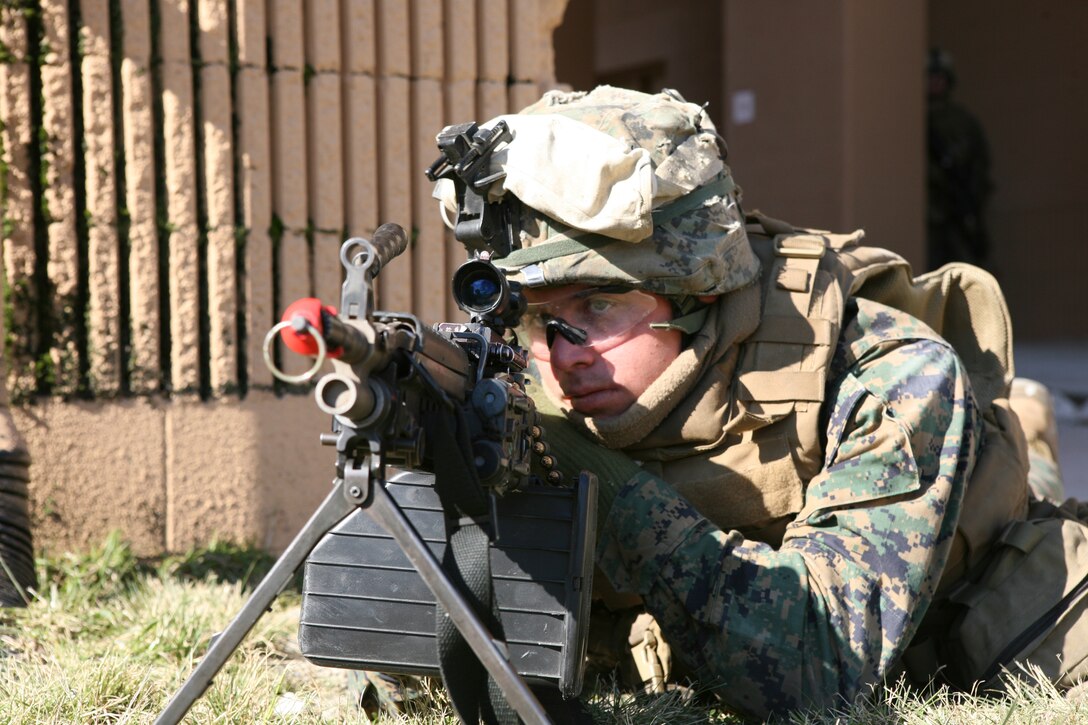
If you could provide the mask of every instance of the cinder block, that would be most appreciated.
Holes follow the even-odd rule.
[[[378,190],[379,186],[376,93],[376,82],[372,77],[363,75],[348,75],[344,77],[345,95],[344,162],[347,226],[349,235],[368,237],[378,227]]]
[[[445,83],[445,114],[442,126],[480,120],[476,108],[476,81],[472,79]],[[447,270],[454,270],[467,259],[467,254],[462,244],[456,241],[451,230],[447,228],[443,232],[444,238],[446,265]],[[446,320],[462,319],[465,315],[456,306],[450,295],[446,297]],[[438,204],[434,200],[433,208],[436,213]]]
[[[110,47],[110,13],[108,0],[82,0],[79,4],[81,29],[80,45],[81,53],[84,59],[90,56],[94,56],[108,59]]]
[[[153,218],[134,219],[129,229],[129,257],[128,262],[130,298],[130,387],[134,393],[147,393],[157,391],[160,383],[160,300],[158,266],[159,255],[158,244],[158,232]]]
[[[555,55],[554,32],[563,22],[568,5],[568,0],[538,0],[540,23],[537,30],[541,38],[541,48],[542,56],[539,76],[532,78],[546,88],[551,89],[557,85],[555,74]]]
[[[256,68],[243,68],[238,71],[236,85],[239,124],[238,135],[240,162],[240,187],[242,195],[242,225],[247,229],[267,232],[271,222],[272,208],[271,146],[270,131],[268,78],[264,71]]]
[[[6,65],[25,65],[27,61],[27,42],[26,19],[20,8],[6,4],[0,7],[0,39],[9,54],[9,61]]]
[[[477,22],[478,76],[480,80],[499,81],[505,82],[510,73],[509,52],[509,15],[508,0],[477,0]]]
[[[417,0],[411,4],[411,39],[412,73],[413,78],[439,79],[443,78],[444,62],[443,13],[443,0]]]
[[[48,274],[59,305],[62,299],[69,298],[74,299],[78,282],[78,259],[74,219],[51,223],[46,227],[49,245]]]
[[[159,53],[164,64],[175,63],[182,63],[189,64],[191,60],[189,25],[190,0],[177,0],[173,2],[159,3]]]
[[[155,132],[152,111],[153,96],[150,76],[145,66],[141,66],[127,57],[121,64],[121,84],[125,166],[126,204],[133,225],[143,222],[153,225],[156,218],[154,140]]]
[[[273,74],[272,95],[272,123],[273,193],[274,212],[288,229],[301,230],[307,226],[307,203],[308,187],[306,157],[306,111],[302,72],[289,71],[277,71]]]
[[[70,395],[78,389],[80,360],[76,334],[77,326],[82,324],[83,311],[79,305],[78,292],[79,269],[76,230],[74,218],[66,218],[60,221],[55,221],[47,226],[48,254],[47,273],[51,283],[52,314],[56,324],[50,355],[53,367],[53,393],[60,395]]]
[[[562,22],[567,0],[510,0],[511,75],[515,80],[549,84],[554,82],[554,55],[552,38],[555,29]]]
[[[311,296],[311,272],[309,247],[305,236],[300,232],[285,230],[279,242],[279,278],[276,282],[279,292],[279,298],[284,308],[294,301],[301,298]],[[295,373],[302,372],[307,366],[294,355],[289,372]],[[277,317],[282,314],[282,310],[274,310],[273,315]],[[285,361],[290,359],[285,357]]]
[[[339,72],[341,65],[341,33],[338,0],[308,0],[306,4],[306,62],[316,73],[329,72]]]
[[[150,556],[210,543],[214,539],[259,546],[277,553],[288,544],[328,492],[329,480],[321,471],[329,470],[334,452],[320,444],[318,436],[328,428],[328,419],[307,395],[278,396],[268,391],[254,391],[241,401],[203,403],[189,400],[165,403],[155,397],[95,402],[42,400],[33,410],[13,408],[16,427],[22,432],[34,464],[30,493],[36,547],[44,552],[82,550],[101,543],[106,531],[120,528],[138,556]],[[108,435],[87,435],[88,431],[109,431]],[[103,470],[112,474],[104,481]]]
[[[510,102],[511,111],[516,113],[540,99],[542,93],[538,84],[534,82],[518,82],[510,85],[508,90]]]
[[[325,73],[320,73],[311,78],[307,88],[308,127],[309,191],[310,216],[317,229],[325,231],[340,230],[344,225],[344,194],[341,93],[341,76]]]
[[[542,59],[541,34],[537,27],[540,22],[538,0],[509,0],[510,77],[519,81],[536,79]]]
[[[217,401],[174,400],[166,409],[165,431],[166,459],[166,545],[169,550],[178,551],[207,542],[217,537],[241,543],[258,543],[260,539],[262,505],[259,493],[260,479],[255,475],[259,469],[258,452],[259,422],[244,414],[238,405]]]
[[[443,126],[483,120],[478,117],[476,100],[477,88],[477,82],[473,79],[450,82],[444,84],[444,105]],[[437,142],[435,146],[437,151]]]
[[[196,225],[186,225],[173,229],[169,239],[169,285],[171,352],[171,386],[175,395],[193,394],[198,391],[200,380],[199,329],[198,244]]]
[[[452,230],[448,228],[444,230],[447,265],[448,269],[455,270],[468,259],[468,255],[463,245],[457,241]],[[446,314],[443,320],[455,322],[467,322],[469,318],[467,314],[457,306],[452,294],[446,294]]]
[[[150,5],[144,0],[121,0],[120,7],[122,22],[122,44],[124,56],[123,62],[134,63],[137,67],[146,68],[149,63],[151,52]]]
[[[165,534],[166,506],[164,463],[166,459],[164,405],[156,396],[106,401],[93,401],[42,399],[30,408],[12,407],[15,424],[24,437],[33,462],[30,487],[32,525],[38,550],[57,553],[101,544],[107,532],[119,528],[137,555],[148,556],[162,553]]]
[[[85,56],[82,62],[83,112],[83,139],[85,146],[85,172],[86,208],[93,225],[113,225],[116,221],[115,143],[112,112],[103,114],[102,109],[112,109],[112,72],[108,55],[106,57],[96,56]]]
[[[413,228],[418,231],[414,252],[415,269],[414,280],[416,293],[413,308],[428,324],[441,321],[445,318],[450,272],[446,263],[444,226],[439,215],[437,202],[431,196],[433,185],[422,173],[416,172],[413,178]],[[442,127],[443,104],[442,81],[421,79],[412,81],[412,123],[414,143],[414,169],[425,169],[438,155],[434,136]]]
[[[248,229],[244,244],[244,269],[246,352],[248,382],[250,390],[271,387],[273,379],[263,359],[263,341],[267,333],[275,323],[273,305],[273,283],[272,274],[273,254],[272,243],[266,228]]]
[[[199,32],[199,49],[201,61],[206,64],[229,64],[229,9],[227,0],[197,0],[197,15]]]
[[[0,137],[3,141],[3,160],[7,167],[6,172],[7,195],[5,213],[14,225],[12,235],[21,232],[26,233],[28,239],[33,240],[34,210],[34,200],[31,185],[29,151],[32,133],[28,105],[25,101],[30,92],[28,65],[20,62],[0,65],[0,117],[5,121],[0,127]],[[5,244],[13,243],[5,239]]]
[[[477,76],[477,35],[476,0],[445,0],[444,7],[444,36],[445,79],[451,82],[475,80]]]
[[[74,224],[75,212],[73,189],[74,185],[73,169],[74,157],[73,141],[74,137],[73,120],[71,67],[64,65],[44,65],[41,70],[43,106],[42,127],[45,137],[44,160],[48,164],[43,194],[52,220],[71,220]]]
[[[509,104],[507,94],[507,86],[505,82],[489,81],[480,81],[477,85],[477,99],[478,117],[482,123],[509,112]]]
[[[410,168],[411,152],[410,116],[409,80],[401,77],[383,77],[378,80],[381,103],[378,107],[379,130],[378,141],[382,173],[379,190],[380,223],[395,222],[409,230],[412,210],[411,197],[413,187]],[[396,262],[382,270],[379,286],[382,309],[398,311],[410,311],[413,299],[412,260],[413,251],[410,247]]]
[[[13,8],[0,9],[0,37],[13,55],[10,63],[0,64],[0,119],[0,140],[2,144],[2,163],[6,165],[4,180],[7,192],[2,211],[11,225],[5,231],[0,249],[4,293],[10,316],[0,316],[0,332],[6,342],[4,354],[0,358],[0,372],[5,374],[0,386],[7,385],[2,394],[32,392],[36,386],[34,363],[40,347],[36,309],[41,295],[33,282],[36,258],[35,243],[35,201],[32,189],[29,151],[32,135],[27,99],[30,92],[28,65],[21,59],[26,57],[26,30],[24,17]]]
[[[167,193],[168,217],[171,224],[180,227],[197,227],[195,190],[196,168],[191,68],[189,64],[170,63],[162,65],[161,74],[163,89],[163,131],[165,143],[165,166],[164,173]]]
[[[209,230],[207,236],[207,270],[209,337],[210,388],[215,396],[237,392],[238,380],[237,360],[238,356],[236,315],[237,311],[236,280],[236,246],[233,227],[225,226]]]
[[[275,68],[282,70],[290,69],[299,70],[304,66],[304,15],[301,0],[269,0],[269,19],[271,43],[271,55],[268,62]]]
[[[338,233],[317,231],[314,235],[313,246],[314,274],[315,286],[314,295],[325,303],[339,307],[343,268],[339,259],[339,248],[344,241]]]
[[[265,4],[265,0],[236,0],[234,5],[235,13],[235,29],[239,65],[249,67],[264,68],[267,64],[267,34]],[[124,0],[129,3],[134,0]]]
[[[343,67],[344,73],[362,73],[375,74],[377,65],[376,44],[376,15],[373,0],[343,0],[341,7],[343,15],[341,21],[342,29]]]
[[[212,229],[234,227],[234,194],[230,81],[228,68],[223,65],[213,65],[200,68],[201,80],[205,209],[207,214],[207,226]]]
[[[376,17],[378,60],[378,74],[385,76],[408,76],[411,71],[409,4],[403,0],[376,0]]]
[[[261,521],[263,528],[261,545],[271,551],[280,552],[289,544],[329,492],[330,472],[335,459],[333,450],[320,444],[320,435],[329,429],[329,418],[318,409],[312,395],[274,396],[270,392],[248,396],[241,406],[242,410],[256,422],[255,428],[258,437],[260,497],[263,507]],[[268,449],[274,449],[276,453],[267,453]]]
[[[70,19],[67,0],[40,0],[39,5],[41,12],[43,35],[43,41],[41,46],[45,51],[43,61],[46,66],[68,65],[68,59],[70,35]]]
[[[118,293],[120,289],[118,250],[118,240],[116,230],[113,226],[96,225],[89,228],[88,251],[89,310],[88,319],[89,377],[91,390],[100,395],[115,395],[120,389],[120,373],[119,304]]]

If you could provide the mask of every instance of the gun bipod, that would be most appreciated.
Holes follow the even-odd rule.
[[[380,477],[373,475],[372,456],[359,461],[348,459],[343,477],[335,480],[332,490],[279,558],[229,625],[215,638],[203,658],[155,721],[156,725],[177,725],[205,691],[248,633],[285,587],[323,536],[357,508],[366,508],[394,539],[430,589],[522,720],[530,725],[550,723],[544,709],[503,653],[504,645],[493,638],[469,604],[451,582],[431,552],[386,490]]]

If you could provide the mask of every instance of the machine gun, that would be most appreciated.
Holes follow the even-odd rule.
[[[454,296],[471,321],[427,327],[411,314],[375,311],[373,284],[380,270],[407,247],[407,235],[397,224],[382,225],[370,240],[351,238],[339,250],[345,274],[339,310],[310,298],[293,303],[265,338],[265,361],[278,378],[293,383],[309,382],[329,359],[334,367],[315,386],[316,404],[332,417],[332,430],[320,439],[337,450],[334,487],[163,711],[156,723],[178,723],[297,570],[306,564],[299,641],[303,654],[316,664],[394,672],[444,675],[457,714],[469,722],[486,709],[466,671],[482,666],[506,702],[489,702],[499,719],[544,723],[550,719],[526,681],[557,687],[565,698],[580,692],[588,622],[597,481],[587,473],[565,482],[542,438],[532,400],[526,393],[526,352],[510,334],[525,306],[520,293],[489,260],[511,249],[510,207],[486,202],[480,193],[494,178],[483,175],[493,148],[510,134],[501,124],[482,131],[473,124],[449,127],[437,138],[443,155],[428,171],[429,178],[450,178],[457,188],[459,218],[456,234],[473,256],[453,275]],[[273,360],[274,341],[280,333],[289,349],[315,360],[301,375],[286,375]],[[544,481],[530,475],[533,455],[541,462]]]

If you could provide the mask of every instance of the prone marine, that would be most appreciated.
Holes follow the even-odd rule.
[[[997,688],[1018,663],[1037,663],[1051,680],[1072,686],[1081,676],[1066,644],[1087,639],[1072,623],[1083,619],[1066,586],[1000,631],[978,625],[998,567],[1006,587],[1029,588],[1054,567],[1018,565],[1082,532],[1075,502],[1063,507],[1052,432],[1044,411],[1026,431],[1016,414],[1008,310],[992,276],[958,263],[916,278],[901,256],[863,242],[863,235],[805,229],[744,209],[742,193],[726,163],[727,147],[704,109],[673,91],[649,94],[605,86],[589,92],[551,92],[519,114],[503,116],[514,138],[494,153],[490,200],[513,202],[518,249],[491,261],[521,286],[529,305],[517,334],[531,354],[545,438],[564,472],[593,471],[599,478],[597,567],[590,661],[630,671],[638,686],[658,692],[688,677],[713,690],[731,709],[753,715],[838,705],[889,679]],[[1011,648],[1062,602],[1066,633]],[[437,188],[448,215],[457,208],[447,189]]]

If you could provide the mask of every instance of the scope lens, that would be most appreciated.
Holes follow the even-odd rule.
[[[468,286],[466,304],[472,307],[481,309],[488,308],[494,304],[502,290],[493,280],[481,278],[471,281]]]
[[[472,260],[463,265],[455,275],[453,282],[454,293],[459,305],[467,311],[477,314],[488,314],[502,311],[497,308],[505,307],[508,291],[501,273],[490,263],[478,260]]]

